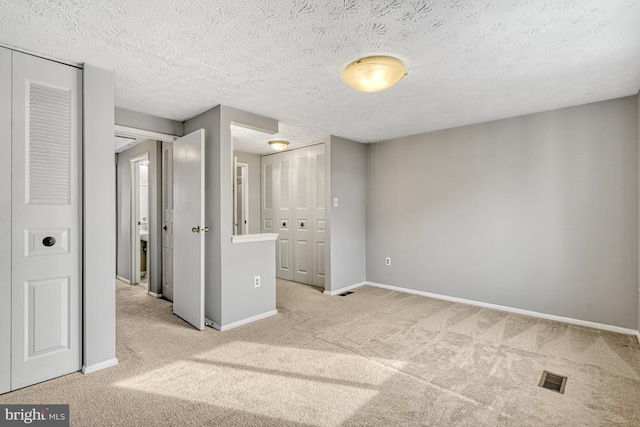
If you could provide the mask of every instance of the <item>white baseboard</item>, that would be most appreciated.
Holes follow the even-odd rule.
[[[126,283],[127,284],[131,284],[129,280],[125,278],[120,276],[116,276],[116,280],[117,279]]]
[[[152,296],[156,298],[162,298],[163,294],[162,293],[158,294],[154,293],[155,292],[148,291],[148,295]]]
[[[231,323],[225,325],[221,325],[213,321],[213,328],[214,328],[220,331],[224,331],[238,327],[256,321],[278,314],[276,309],[263,313]]]
[[[118,364],[118,362],[117,358],[113,358],[100,363],[88,366],[83,366],[82,370],[83,374],[89,374],[96,371],[108,368],[114,366]]]
[[[330,291],[325,290],[322,294],[333,296],[340,294],[359,287],[363,286],[367,284],[367,282],[363,282],[347,286],[336,290]]]
[[[629,335],[636,335],[640,343],[640,332],[636,330],[610,325],[548,314],[510,307],[464,299],[460,298],[437,294],[405,288],[372,282],[365,283],[370,286],[401,292],[454,302],[502,311],[550,320],[613,332]]]

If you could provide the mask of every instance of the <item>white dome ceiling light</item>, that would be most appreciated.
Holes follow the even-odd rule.
[[[375,92],[387,89],[395,84],[407,75],[404,65],[401,61],[396,58],[388,56],[369,56],[357,60],[347,65],[342,76],[343,81],[351,87],[357,90],[365,92]]]

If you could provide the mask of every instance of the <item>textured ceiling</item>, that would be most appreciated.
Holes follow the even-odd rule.
[[[116,102],[117,106],[183,121],[220,103],[273,118],[316,141],[331,133],[363,143],[635,94],[640,87],[640,2],[636,0],[403,0],[135,0],[28,0],[24,1],[0,1],[0,43],[72,62],[87,62],[116,72]],[[344,66],[359,57],[374,54],[394,55],[405,62],[409,75],[390,90],[377,93],[361,93],[348,88],[340,79]]]

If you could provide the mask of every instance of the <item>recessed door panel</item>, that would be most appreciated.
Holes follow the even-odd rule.
[[[68,254],[70,250],[70,244],[71,230],[68,228],[57,229],[59,228],[51,228],[49,229],[29,229],[25,230],[25,256],[35,256],[61,254]]]
[[[308,241],[298,238],[296,241],[296,272],[296,277],[305,278],[308,276],[309,272],[308,260],[307,253],[309,249],[309,245]]]
[[[277,251],[279,255],[279,260],[278,269],[284,272],[291,272],[290,256],[291,248],[290,249],[291,244],[290,240],[281,238],[278,241],[278,246],[279,250]]]
[[[317,265],[316,276],[319,278],[324,279],[325,275],[325,250],[326,250],[324,242],[316,242],[317,247],[315,252],[316,256],[316,267]]]
[[[27,358],[39,357],[51,352],[69,349],[69,320],[72,316],[69,311],[70,277],[32,281],[25,283],[25,310],[27,317],[28,327],[25,331],[25,340],[28,344]]]

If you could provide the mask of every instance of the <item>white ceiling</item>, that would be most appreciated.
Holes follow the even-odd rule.
[[[183,121],[220,103],[280,120],[286,129],[316,142],[329,133],[364,143],[635,94],[640,87],[640,0],[421,0],[417,1],[395,0],[109,0],[91,1],[63,0],[0,1],[0,43],[72,62],[85,62],[116,71],[116,106]],[[389,90],[377,93],[360,93],[346,86],[340,78],[344,66],[359,57],[374,54],[394,55],[405,62],[409,75]]]

